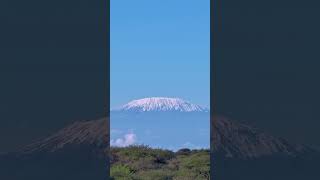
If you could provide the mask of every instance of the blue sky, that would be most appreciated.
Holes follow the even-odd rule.
[[[209,40],[210,34],[209,28],[210,24],[209,20],[210,16],[209,0],[202,0],[198,1],[192,0],[111,0],[111,108],[125,103],[133,99],[154,96],[180,97],[195,103],[209,107],[209,100],[210,84],[209,80],[210,48]]]

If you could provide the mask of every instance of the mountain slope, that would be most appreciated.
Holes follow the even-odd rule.
[[[292,143],[282,138],[277,138],[253,128],[243,124],[241,124],[220,116],[221,117],[214,117],[211,125],[213,133],[212,142],[213,140],[213,151],[222,154],[227,157],[254,158],[276,154],[284,154],[290,156],[296,156],[303,153],[311,152],[312,150],[305,146]]]
[[[62,129],[56,133],[48,137],[32,143],[21,150],[22,153],[46,152],[54,152],[60,150],[69,146],[75,147],[76,146],[80,147],[83,146],[90,146],[95,148],[104,149],[108,147],[109,137],[109,128],[108,121],[105,117],[101,119],[88,121],[82,121],[76,122]]]
[[[213,153],[217,153],[226,157],[241,158],[256,158],[280,153],[289,156],[296,156],[302,153],[306,153],[312,151],[311,149],[306,146],[293,144],[286,140],[281,138],[276,138],[272,136],[245,125],[238,123],[223,117],[215,117],[212,125],[213,137],[213,148],[212,146]],[[40,141],[31,144],[25,147],[22,152],[26,153],[45,152],[54,152],[69,146],[80,146],[89,145],[95,148],[105,149],[107,147],[109,138],[107,123],[105,119],[99,119],[101,120],[96,120],[81,122],[76,122],[52,135]]]
[[[46,138],[34,142],[17,152],[8,153],[0,156],[0,179],[13,180],[23,180],[27,179],[38,180],[71,180],[69,179],[84,180],[92,179],[99,180],[103,180],[108,179],[108,166],[109,156],[107,156],[109,150],[107,147],[109,141],[108,124],[108,118],[103,118],[98,120],[76,122],[66,127]]]

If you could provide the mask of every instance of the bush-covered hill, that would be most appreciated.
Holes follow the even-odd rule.
[[[118,148],[112,147],[110,152],[111,154],[111,179],[114,180],[210,180],[210,154],[209,150],[196,150],[182,149],[176,152],[160,149],[153,149],[147,146],[141,146],[133,146],[122,148]]]

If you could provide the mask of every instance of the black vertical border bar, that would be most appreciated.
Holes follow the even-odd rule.
[[[215,140],[213,129],[214,124],[216,119],[216,105],[217,107],[216,100],[216,93],[215,89],[216,85],[216,79],[217,75],[216,70],[217,66],[216,65],[217,59],[215,58],[218,45],[217,40],[219,35],[221,24],[221,15],[220,11],[221,7],[220,0],[210,0],[210,178],[211,180],[215,180],[215,173],[218,173],[214,170],[216,165],[215,162],[214,152]]]
[[[105,25],[103,27],[105,36],[104,39],[105,39],[106,57],[105,62],[106,60],[106,74],[105,74],[107,81],[105,84],[107,92],[106,93],[106,99],[105,97],[106,106],[105,113],[106,111],[107,131],[107,149],[106,168],[106,175],[107,179],[110,179],[110,0],[100,0],[104,2],[103,5],[104,9],[103,9],[105,13],[104,14],[103,23],[101,24]]]

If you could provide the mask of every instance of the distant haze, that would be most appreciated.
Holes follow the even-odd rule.
[[[183,148],[198,149],[210,147],[210,122],[209,109],[189,102],[180,98],[156,97],[150,97],[131,101],[111,111],[111,143],[110,141],[111,146],[116,146],[123,147],[138,144],[143,144],[158,148],[158,147],[167,149],[176,150]]]

